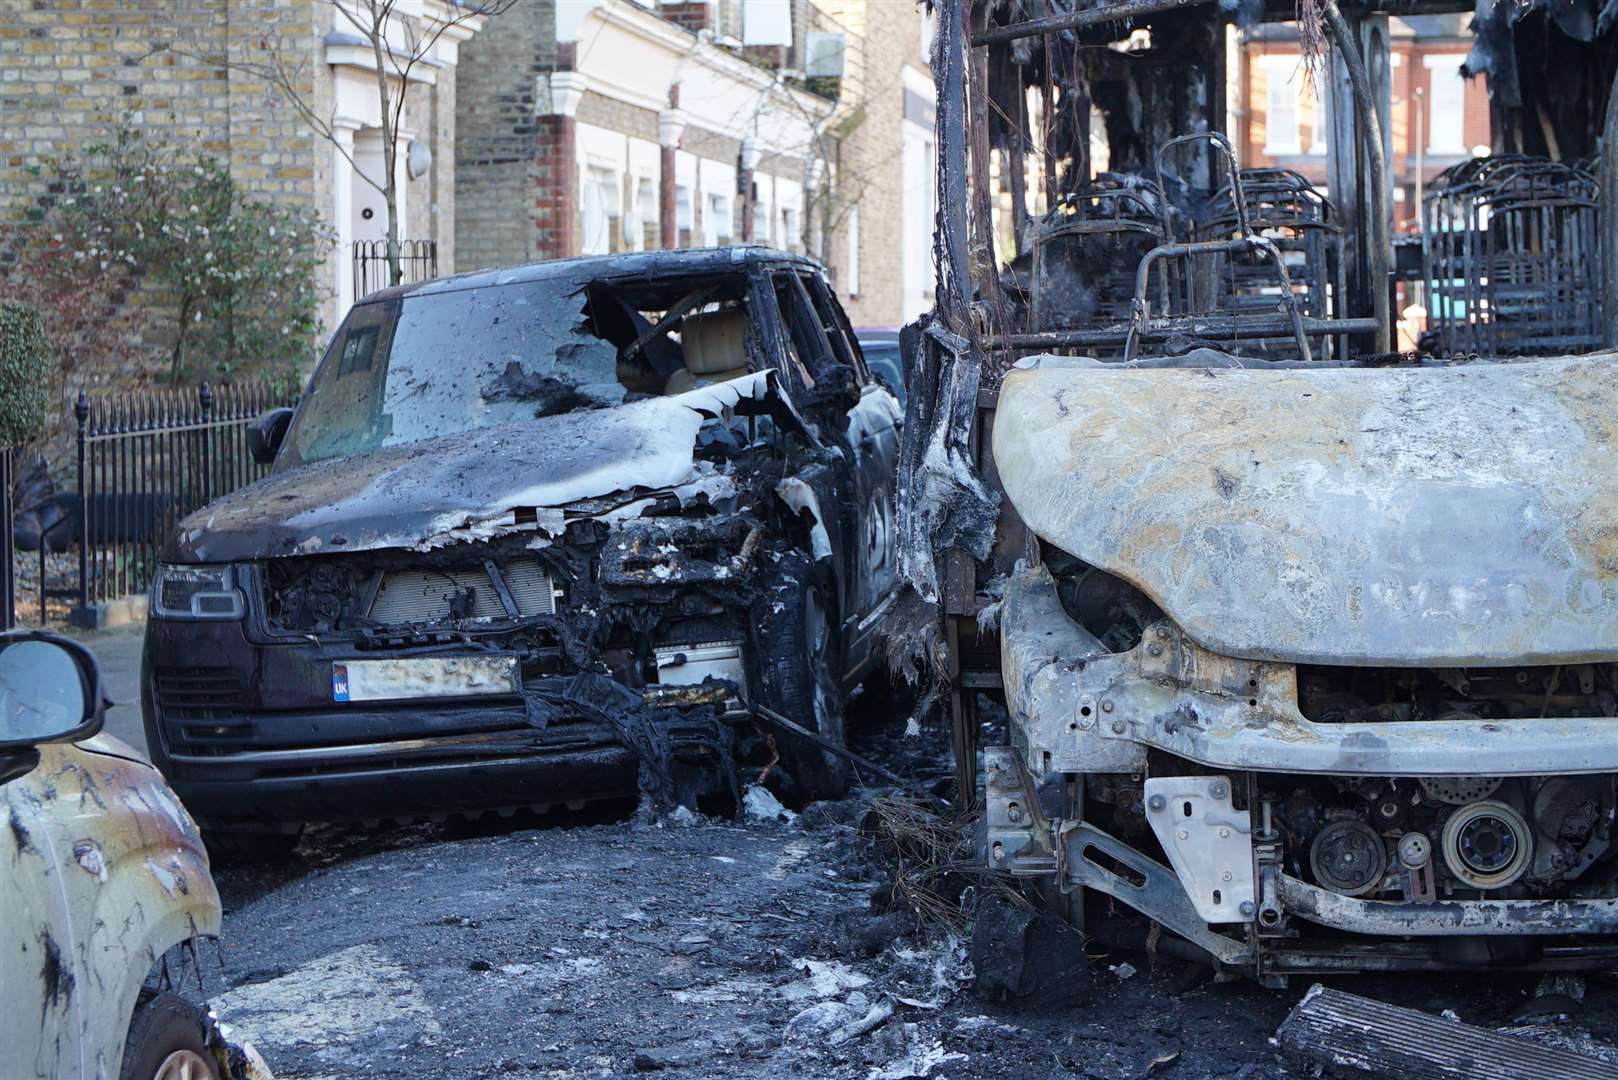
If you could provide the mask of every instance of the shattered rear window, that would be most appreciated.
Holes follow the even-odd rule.
[[[286,467],[494,425],[622,403],[629,391],[618,378],[616,345],[594,333],[583,285],[543,281],[417,295],[355,307],[340,329],[311,385],[289,436]]]

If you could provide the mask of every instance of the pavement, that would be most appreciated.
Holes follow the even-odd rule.
[[[91,649],[97,659],[105,691],[113,704],[107,711],[103,730],[145,753],[146,745],[140,706],[140,670],[144,628],[139,625],[77,636]]]
[[[281,1080],[360,1076],[371,1078],[626,1077],[649,1071],[684,1080],[802,1076],[842,1080],[1051,1078],[1279,1080],[1305,1076],[1280,1061],[1267,1039],[1304,988],[1273,995],[1246,981],[1218,984],[1172,961],[1111,971],[1101,964],[1078,998],[1089,1007],[991,1004],[972,994],[969,951],[962,941],[892,911],[884,871],[857,827],[864,804],[853,799],[804,822],[707,819],[684,814],[579,827],[517,827],[480,836],[417,828],[371,834],[384,851],[330,853],[307,841],[280,884],[245,901],[229,871],[221,875],[228,906],[219,963],[203,950],[208,1002],[235,1034],[252,1042]]]

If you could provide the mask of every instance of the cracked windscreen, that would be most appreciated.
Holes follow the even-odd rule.
[[[339,330],[311,384],[288,437],[280,468],[501,424],[622,403],[630,390],[619,378],[616,344],[594,333],[593,302],[581,282],[538,281],[414,295],[355,307]]]

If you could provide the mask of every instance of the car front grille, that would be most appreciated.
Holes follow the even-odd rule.
[[[246,685],[240,673],[233,669],[205,667],[159,667],[154,670],[154,690],[171,748],[181,752],[207,752],[240,745],[250,736],[252,724],[244,713]]]
[[[482,567],[453,569],[417,569],[393,571],[384,575],[368,614],[369,620],[383,626],[501,618],[508,614],[488,569]],[[517,560],[494,572],[499,572],[520,616],[551,614],[555,611],[554,587],[550,576],[536,560]]]

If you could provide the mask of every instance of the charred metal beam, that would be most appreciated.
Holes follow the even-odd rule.
[[[1351,31],[1335,0],[1326,0],[1323,9],[1326,28],[1341,56],[1349,77],[1364,128],[1370,191],[1370,211],[1365,230],[1369,249],[1367,253],[1373,314],[1378,323],[1373,349],[1379,355],[1391,350],[1391,330],[1389,286],[1391,271],[1391,218],[1388,203],[1388,171],[1379,106],[1373,96],[1368,73]]]
[[[994,335],[985,339],[986,348],[1042,349],[1097,347],[1122,345],[1128,338],[1127,325],[1110,328],[1016,333]],[[1294,327],[1290,318],[1268,317],[1261,319],[1236,320],[1226,317],[1209,317],[1206,322],[1198,321],[1194,330],[1194,336],[1215,340],[1264,340],[1287,339],[1294,337]],[[1379,324],[1375,318],[1367,317],[1333,319],[1303,317],[1303,331],[1310,336],[1367,333],[1374,332]],[[1184,334],[1188,332],[1183,319],[1172,325],[1159,325],[1149,321],[1141,329],[1141,340],[1162,340],[1175,333]]]
[[[845,758],[857,767],[870,773],[895,786],[908,790],[921,790],[916,782],[907,780],[847,748],[843,745],[794,722],[776,711],[761,704],[752,704],[750,709],[754,716],[777,728],[807,740],[827,751]]]
[[[1078,11],[1055,14],[1006,25],[989,27],[973,34],[971,44],[977,46],[996,44],[1065,30],[1080,29],[1197,6],[1208,0],[1127,0],[1127,2],[1110,4]]]

